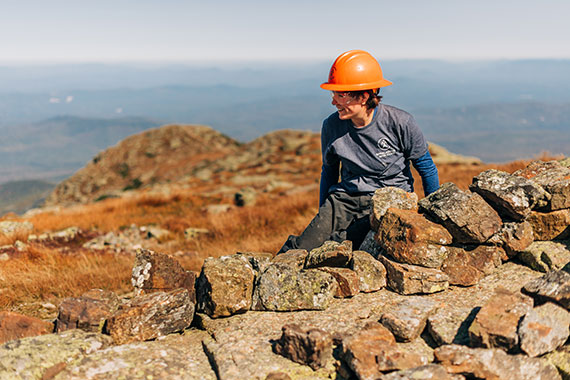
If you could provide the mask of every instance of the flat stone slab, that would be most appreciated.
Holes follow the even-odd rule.
[[[207,332],[198,330],[188,330],[182,335],[171,335],[155,341],[142,343],[133,343],[125,345],[112,347],[99,351],[84,358],[75,364],[67,366],[58,376],[57,380],[92,380],[115,379],[146,379],[201,380],[216,380],[216,375],[209,362],[202,348],[202,342],[211,339]]]
[[[90,333],[75,329],[58,334],[50,334],[37,337],[31,337],[8,342],[0,346],[0,379],[20,380],[41,379],[44,375],[48,378],[59,372],[66,366],[72,365],[86,356],[111,345],[112,339],[108,336],[97,333]]]
[[[442,365],[451,373],[459,373],[471,376],[476,378],[510,380],[562,380],[555,366],[543,360],[536,358],[532,358],[522,355],[509,355],[499,349],[472,348],[456,345],[448,345],[439,347],[435,350],[436,360]]]

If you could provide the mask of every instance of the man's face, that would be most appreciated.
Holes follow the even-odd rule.
[[[354,97],[348,92],[344,92],[332,91],[332,105],[336,107],[338,111],[339,117],[341,120],[352,119],[358,117],[365,113],[366,109],[365,105],[366,101],[365,97]]]

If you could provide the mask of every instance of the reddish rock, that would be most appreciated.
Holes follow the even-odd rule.
[[[446,246],[452,243],[452,235],[442,226],[426,219],[423,215],[419,214],[415,211],[390,208],[386,212],[380,222],[375,239],[385,249],[386,253],[401,263],[416,265],[433,268],[439,268],[448,253]]]
[[[563,239],[570,236],[570,210],[564,209],[545,213],[533,211],[527,220],[532,226],[534,236],[534,240],[541,241],[545,241],[557,239]]]
[[[483,199],[479,194],[460,190],[454,183],[445,183],[436,191],[420,201],[420,212],[425,212],[435,221],[445,226],[449,232],[453,235],[454,242],[459,243],[468,244],[472,243],[479,244],[485,242],[493,235],[498,232],[502,224],[502,221],[497,212],[487,203]]]
[[[383,372],[396,370],[413,368],[418,366],[427,364],[427,358],[415,353],[409,352],[404,350],[395,343],[394,336],[384,327],[378,323],[374,322],[369,322],[362,330],[351,336],[343,339],[342,344],[342,352],[341,357],[344,362],[355,372],[359,379],[366,380],[378,379]]]
[[[255,273],[251,265],[247,259],[240,255],[234,255],[232,256],[225,256],[218,258],[207,258],[204,262],[200,275],[197,281],[197,310],[205,313],[212,317],[216,317],[229,316],[238,313],[243,313],[250,309],[252,301],[253,288]]]
[[[377,232],[381,219],[389,208],[393,208],[405,210],[417,210],[418,206],[417,204],[418,198],[415,193],[409,193],[400,188],[394,187],[385,187],[376,190],[372,198],[372,208],[370,218],[371,229]]]
[[[379,290],[386,286],[386,270],[383,264],[368,253],[364,251],[354,251],[353,254],[352,268],[359,278],[359,287],[360,291],[365,293],[378,291]]]
[[[503,288],[498,288],[494,296],[485,304],[481,307],[469,329],[470,340],[472,345],[476,347],[495,348],[499,348],[507,351],[514,350],[517,346],[519,341],[517,331],[520,320],[528,311],[532,309],[533,303],[532,298],[523,295],[519,293],[513,293]]]
[[[290,265],[300,270],[304,267],[305,261],[308,254],[307,250],[301,249],[293,249],[295,250],[290,250],[280,254],[276,255],[271,261],[274,263],[278,263]]]
[[[520,324],[518,332],[520,339],[520,348],[531,357],[539,356],[552,351],[563,345],[569,337],[570,313],[561,307],[552,303],[547,303],[533,309],[527,313]]]
[[[482,245],[470,250],[454,247],[448,247],[449,253],[442,265],[441,270],[449,276],[449,283],[453,285],[470,286],[477,284],[483,277],[493,272],[493,270],[501,264],[501,257],[506,254],[500,247],[492,246],[484,246]]]
[[[523,355],[508,355],[504,351],[497,349],[471,348],[458,345],[445,345],[435,349],[434,353],[437,361],[446,368],[449,373],[454,373],[466,375],[469,378],[503,380],[562,380],[556,368],[551,364],[543,360],[535,358],[530,358]]]
[[[137,341],[149,340],[185,329],[190,325],[193,319],[195,308],[187,289],[178,289],[170,292],[157,292],[133,298],[129,305],[123,305],[113,316],[108,319],[107,330],[116,344],[124,344]]]
[[[319,270],[323,271],[332,275],[337,282],[338,285],[335,297],[340,298],[344,298],[351,297],[359,293],[359,279],[356,273],[352,270],[348,268],[323,267],[319,268]]]
[[[144,249],[137,249],[135,261],[132,271],[132,276],[131,281],[136,290],[136,295],[146,294],[158,291],[168,291],[180,288],[187,289],[194,303],[196,299],[195,288],[196,275],[191,271],[187,271],[173,258],[165,254],[159,253]]]
[[[0,344],[8,341],[52,333],[54,329],[54,324],[37,318],[27,316],[12,312],[4,311],[0,311]]]
[[[325,367],[327,363],[332,357],[332,337],[327,332],[315,328],[303,329],[299,326],[295,324],[288,324],[282,327],[282,335],[275,345],[274,350],[276,353],[286,357],[298,363],[308,365],[314,370]]]
[[[66,330],[78,328],[88,332],[101,332],[105,322],[119,308],[120,300],[113,292],[100,289],[93,289],[76,298],[71,297],[63,300],[59,307],[59,311],[56,323],[56,331],[61,332]]]
[[[323,245],[310,251],[305,263],[305,268],[312,268],[328,266],[331,267],[348,267],[349,264],[352,258],[352,241],[344,241],[340,243],[332,241],[326,241]]]
[[[405,264],[400,264],[392,261],[382,255],[379,259],[385,267],[387,272],[387,284],[389,288],[401,294],[435,293],[447,289],[449,285],[449,278],[447,274],[439,270],[431,268],[426,268],[418,266]]]

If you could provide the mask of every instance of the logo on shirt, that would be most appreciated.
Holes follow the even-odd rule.
[[[380,159],[386,157],[390,156],[396,153],[396,151],[394,148],[390,147],[389,142],[387,138],[382,138],[377,141],[377,145],[380,150],[380,152],[376,153],[376,157]]]

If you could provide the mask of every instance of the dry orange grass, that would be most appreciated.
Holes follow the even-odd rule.
[[[89,254],[82,252],[71,254],[63,254],[52,249],[29,246],[27,252],[20,257],[3,262],[0,268],[0,309],[18,310],[27,308],[25,304],[44,302],[51,302],[57,305],[62,297],[77,296],[92,288],[99,288],[108,289],[124,293],[130,289],[130,273],[133,263],[132,257],[106,254]]]

